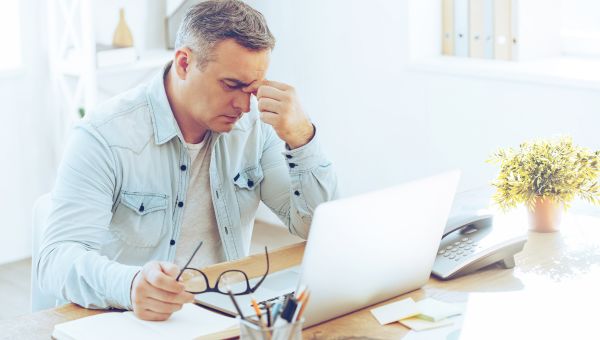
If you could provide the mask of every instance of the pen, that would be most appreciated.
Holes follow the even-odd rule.
[[[268,302],[265,304],[267,315],[267,327],[271,327],[271,312],[270,307],[271,309],[271,304],[272,303]]]
[[[279,313],[281,310],[282,302],[280,301],[278,302],[277,302],[273,308],[272,317],[273,318],[272,323],[273,324],[275,323],[279,315]]]
[[[182,274],[187,267],[191,262],[193,258],[202,245],[203,243],[203,241],[200,242],[200,243],[194,251],[185,265],[180,271],[176,279],[176,281],[179,281],[179,279]]]
[[[232,295],[232,291],[228,288],[227,290],[230,297],[234,306],[236,309],[240,317],[240,318],[245,320],[245,318],[240,308],[235,299],[233,293]]]

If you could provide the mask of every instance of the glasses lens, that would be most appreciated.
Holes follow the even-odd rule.
[[[248,285],[247,283],[246,276],[242,272],[238,271],[228,271],[222,275],[219,281],[218,286],[218,290],[222,292],[228,292],[228,289],[231,289],[232,293],[235,294],[246,293]]]
[[[206,285],[206,281],[203,275],[199,272],[195,270],[189,269],[185,269],[180,277],[180,281],[184,283],[186,291],[191,292],[201,292],[207,289]]]

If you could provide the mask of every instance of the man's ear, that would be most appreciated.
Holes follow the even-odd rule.
[[[191,66],[192,60],[192,52],[189,48],[185,47],[184,48],[178,49],[175,54],[175,62],[174,64],[176,72],[179,78],[183,80],[187,78],[187,75]]]

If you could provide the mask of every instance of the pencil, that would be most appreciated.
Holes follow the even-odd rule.
[[[255,299],[253,298],[251,298],[251,302],[253,307],[255,311],[257,316],[259,319],[260,321],[262,318],[262,314],[258,305]]]
[[[305,297],[296,319],[296,321],[300,320],[308,303],[309,298],[310,294],[311,293],[307,293]]]

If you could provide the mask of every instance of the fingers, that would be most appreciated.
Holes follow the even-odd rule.
[[[179,275],[180,269],[178,266],[172,263],[163,261],[159,263],[162,271],[169,276],[175,278]]]
[[[259,100],[263,98],[269,98],[274,99],[280,101],[287,99],[286,92],[277,88],[271,86],[265,85],[263,85],[258,88],[257,93],[256,95]]]
[[[181,304],[186,303],[193,302],[194,298],[194,295],[185,291],[181,293],[177,294],[158,289],[155,287],[149,286],[147,291],[146,296],[160,301],[172,303],[177,303]]]
[[[164,321],[168,319],[172,313],[159,313],[149,310],[134,310],[135,313],[137,317],[143,320],[152,321]]]
[[[184,285],[174,279],[178,275],[179,271],[178,267],[169,263],[153,261],[146,264],[140,273],[133,281],[131,294],[133,309],[136,315],[140,318],[146,320],[166,320],[172,313],[181,309],[184,303],[194,302],[194,295],[184,291]]]
[[[260,85],[263,86],[269,86],[277,89],[282,91],[286,91],[293,90],[293,87],[287,84],[275,81],[264,79],[266,80],[261,81]]]
[[[280,118],[279,115],[271,112],[261,112],[260,117],[263,122],[272,126],[276,126],[278,123]]]
[[[172,303],[157,300],[150,298],[148,298],[145,305],[146,309],[157,313],[166,314],[170,314],[176,312],[182,308],[182,304]]]
[[[184,285],[174,280],[177,275],[176,272],[174,276],[165,274],[163,267],[167,268],[166,270],[171,274],[173,274],[173,269],[160,263],[156,262],[150,266],[145,266],[142,272],[145,279],[153,286],[160,289],[170,292],[178,294],[184,291]]]
[[[263,98],[265,97],[258,99],[258,109],[260,112],[264,112],[281,113],[284,108],[281,102],[278,101],[274,99],[268,98]]]

